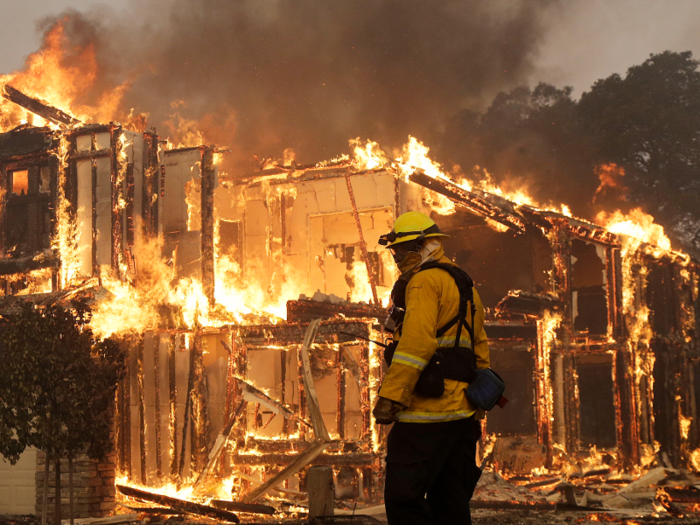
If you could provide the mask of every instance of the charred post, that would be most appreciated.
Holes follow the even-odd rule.
[[[37,99],[26,95],[8,84],[4,84],[2,92],[2,96],[8,100],[20,106],[44,119],[59,125],[72,126],[81,122],[65,112]]]
[[[202,280],[205,292],[210,304],[214,304],[215,279],[214,270],[214,190],[216,186],[216,169],[214,159],[214,151],[210,148],[205,148],[202,154],[201,186],[201,262]]]
[[[123,134],[123,129],[115,127],[111,129],[111,147],[112,151],[111,160],[111,171],[112,193],[111,197],[112,221],[112,232],[111,265],[114,271],[119,272],[123,258],[123,215],[121,207],[125,196],[123,170],[122,166],[124,153],[123,148],[124,141]]]

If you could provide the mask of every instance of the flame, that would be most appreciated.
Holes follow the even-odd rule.
[[[481,173],[480,178],[476,183],[472,183],[472,186],[486,192],[500,196],[516,203],[536,207],[540,207],[528,193],[526,187],[522,187],[512,191],[509,191],[499,186],[493,181],[491,173],[484,169],[477,166],[474,170],[474,175],[477,176]]]
[[[693,419],[692,417],[687,417],[681,412],[680,405],[678,411],[681,436],[684,442],[688,440],[689,432]],[[680,403],[680,396],[676,396],[676,401]]]
[[[61,259],[60,278],[60,288],[65,288],[74,282],[78,276],[81,265],[78,248],[78,243],[80,236],[76,223],[71,219],[70,204],[65,192],[68,169],[68,154],[70,146],[69,140],[65,135],[61,135],[57,152],[58,160],[58,193],[58,204],[56,212],[56,226],[55,235],[52,241],[52,248],[57,251]]]
[[[215,296],[216,302],[224,307],[228,312],[232,313],[238,322],[244,322],[243,314],[271,315],[280,319],[286,319],[286,304],[288,300],[297,298],[306,291],[296,269],[285,263],[282,281],[278,289],[264,289],[261,283],[253,279],[246,281],[240,267],[231,254],[220,254],[215,260],[215,271],[216,279]]]
[[[354,157],[353,162],[359,171],[375,169],[386,166],[390,160],[375,141],[367,140],[363,146],[360,137],[348,141],[353,148],[353,153]]]
[[[428,156],[429,148],[412,136],[409,136],[408,142],[403,146],[400,157],[396,158],[396,165],[401,175],[407,179],[412,174],[417,171],[421,171],[432,178],[437,178],[450,179],[442,171],[441,165],[431,160]]]
[[[90,106],[85,103],[85,94],[95,90],[99,74],[95,49],[92,42],[82,46],[71,43],[67,37],[64,26],[68,21],[69,15],[57,21],[45,34],[40,50],[28,56],[23,70],[6,75],[0,75],[0,85],[8,84],[28,95],[42,100],[50,105],[58,108],[84,122],[106,122],[117,120],[117,109],[129,84],[126,82],[96,94],[96,105]],[[39,126],[48,125],[54,129],[58,126],[45,122],[42,118],[32,114],[8,101],[0,98],[0,132],[4,132],[24,122]]]
[[[595,172],[600,181],[600,184],[596,190],[593,200],[595,202],[599,195],[603,194],[608,188],[612,189],[616,189],[624,193],[628,191],[628,189],[621,180],[625,176],[625,172],[624,168],[614,163],[609,163],[596,167]]]
[[[179,113],[175,113],[164,123],[169,133],[173,138],[167,140],[165,148],[169,150],[174,149],[192,147],[196,147],[206,143],[204,134],[201,130],[198,122],[192,119],[185,118]]]
[[[554,405],[554,401],[552,383],[551,358],[551,352],[555,348],[557,339],[556,331],[562,323],[563,318],[562,313],[545,310],[542,319],[542,363],[540,366],[543,372],[542,383],[544,386],[544,399],[537,399],[541,406],[541,412],[549,416],[553,421]]]
[[[613,233],[626,236],[628,240],[623,240],[623,255],[635,251],[643,243],[653,246],[655,256],[660,256],[662,252],[671,250],[671,242],[665,234],[663,227],[654,223],[654,218],[644,212],[639,208],[635,208],[627,216],[618,210],[610,214],[602,212],[597,215],[597,222]]]
[[[161,486],[147,486],[136,483],[124,476],[115,478],[115,484],[120,485],[127,486],[148,492],[167,496],[184,500],[192,500],[194,489],[192,486],[184,486],[179,489],[175,483],[167,483]],[[122,499],[127,497],[122,495]],[[210,500],[214,498],[209,498]]]
[[[690,460],[690,465],[695,472],[700,472],[700,448],[697,448],[691,452],[689,462]]]
[[[53,291],[52,284],[52,280],[53,270],[50,268],[45,268],[31,271],[25,274],[16,274],[5,276],[5,279],[9,282],[16,282],[21,281],[24,288],[14,295],[22,295],[48,293]]]
[[[413,136],[409,136],[406,144],[396,154],[392,161],[378,143],[368,140],[363,144],[359,138],[351,140],[350,145],[354,148],[353,163],[359,171],[382,168],[392,170],[401,178],[407,181],[414,172],[421,172],[430,177],[446,181],[468,191],[478,190],[500,196],[516,204],[552,211],[571,217],[570,208],[563,204],[558,206],[548,205],[541,205],[530,196],[525,187],[509,190],[494,184],[490,172],[476,165],[472,174],[476,180],[472,181],[459,174],[459,168],[455,167],[454,177],[449,176],[440,164],[431,159],[428,154],[430,150],[426,145]],[[440,215],[449,215],[455,212],[455,203],[443,196],[426,190],[423,194],[423,200],[430,209]]]

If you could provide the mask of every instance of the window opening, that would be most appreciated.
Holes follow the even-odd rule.
[[[18,170],[12,172],[12,193],[16,195],[26,195],[28,192],[28,170]]]

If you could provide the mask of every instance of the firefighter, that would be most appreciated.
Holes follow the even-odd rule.
[[[453,349],[459,331],[459,346],[473,349],[477,368],[489,368],[489,351],[484,326],[484,309],[477,292],[473,289],[473,307],[466,316],[474,337],[473,346],[468,332],[455,324],[438,337],[439,329],[458,316],[460,297],[457,283],[450,273],[440,268],[421,269],[432,261],[455,266],[444,254],[442,238],[447,237],[429,217],[419,212],[407,212],[396,219],[392,232],[380,238],[380,243],[387,245],[402,275],[392,295],[396,303],[395,294],[403,279],[405,285],[405,316],[396,327],[394,338],[398,343],[383,381],[373,415],[379,424],[394,424],[388,436],[386,461],[385,502],[389,525],[471,523],[469,503],[481,472],[475,461],[476,444],[481,434],[481,423],[484,413],[471,404],[466,396],[467,382],[444,378],[444,391],[440,397],[425,397],[414,391],[419,378],[438,348]]]

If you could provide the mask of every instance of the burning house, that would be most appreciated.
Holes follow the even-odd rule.
[[[483,452],[501,471],[515,473],[575,468],[577,458],[601,450],[600,461],[627,470],[648,464],[655,454],[670,466],[695,465],[700,445],[696,414],[700,391],[695,389],[698,349],[695,335],[699,263],[675,250],[646,216],[609,216],[603,225],[572,218],[565,208],[551,211],[467,181],[454,182],[427,158],[427,149],[412,138],[399,160],[389,160],[371,143],[356,146],[355,155],[313,165],[264,163],[256,174],[224,174],[218,167],[224,151],[208,146],[168,149],[154,132],[133,132],[118,124],[88,125],[5,86],[4,96],[46,120],[47,127],[24,125],[0,134],[0,183],[4,192],[0,217],[0,268],[4,309],[20,298],[41,302],[88,294],[95,308],[93,328],[100,336],[117,335],[129,349],[128,372],[115,401],[115,452],[99,493],[88,491],[84,515],[109,511],[116,507],[114,484],[156,492],[189,489],[190,498],[206,497],[221,508],[235,509],[231,501],[252,503],[271,493],[283,503],[304,498],[308,465],[323,464],[333,468],[337,498],[369,502],[381,500],[383,433],[370,416],[382,375],[381,347],[367,340],[383,341],[382,320],[396,274],[389,256],[376,242],[399,214],[413,209],[431,213],[447,235],[446,252],[473,276],[486,308],[492,367],[506,379],[509,406],[487,414]],[[527,458],[514,461],[507,449],[529,450]]]

